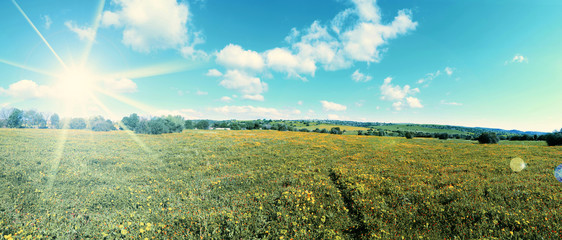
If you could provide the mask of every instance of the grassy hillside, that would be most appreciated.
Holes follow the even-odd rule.
[[[468,134],[467,132],[463,132],[458,130],[448,129],[440,129],[436,128],[424,127],[419,125],[407,124],[394,124],[396,125],[375,126],[373,126],[373,128],[391,131],[406,131],[417,132],[438,133],[459,134]]]
[[[180,134],[148,135],[131,135],[124,131],[101,133],[85,131],[0,129],[0,232],[5,238],[70,239],[115,239],[119,238],[150,239],[245,239],[256,238],[279,239],[402,239],[484,238],[519,239],[562,238],[562,184],[553,177],[553,170],[560,162],[562,148],[531,145],[479,145],[471,141],[354,136],[276,131],[185,131]],[[520,173],[511,172],[509,165],[510,159],[520,156],[529,166]]]

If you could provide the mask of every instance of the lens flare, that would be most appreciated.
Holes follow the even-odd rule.
[[[515,158],[513,158],[510,163],[510,168],[515,172],[520,172],[526,167],[526,163],[521,158],[517,157]]]

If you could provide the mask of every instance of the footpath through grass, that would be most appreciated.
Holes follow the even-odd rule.
[[[362,239],[443,238],[554,239],[562,237],[562,184],[553,177],[553,169],[562,162],[562,148],[531,145],[481,145],[468,141],[451,141],[364,136],[347,136],[311,133],[268,131],[188,131],[178,134],[132,136],[123,131],[103,133],[85,131],[0,129],[0,232],[5,239],[88,239],[143,238],[172,239],[244,239],[256,238],[277,239]],[[520,157],[528,163],[527,168],[517,174],[509,169],[510,159]],[[60,139],[66,139],[63,146]]]

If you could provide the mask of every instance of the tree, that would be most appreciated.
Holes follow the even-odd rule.
[[[481,134],[477,139],[478,140],[480,144],[497,144],[499,141],[499,139],[496,133],[490,132],[485,132]]]
[[[62,128],[60,126],[60,119],[59,115],[55,113],[56,114],[53,114],[50,118],[50,128],[51,128],[55,129],[54,128],[58,129]]]
[[[181,133],[183,131],[185,122],[182,116],[172,116],[170,115],[163,119],[170,133],[175,132]]]
[[[363,131],[362,130],[358,130],[358,135],[363,135]]]
[[[407,132],[406,131],[405,136],[407,139],[412,139],[413,138],[413,134],[411,132]]]
[[[339,127],[332,127],[330,131],[330,134],[342,134],[342,132]]]
[[[551,133],[546,135],[546,141],[549,147],[550,146],[555,146],[562,145],[562,132],[557,132],[559,133]]]
[[[191,120],[186,120],[184,124],[185,129],[193,129],[194,127],[193,121]]]
[[[439,133],[441,134],[437,134],[438,139],[440,139],[445,140],[449,138],[449,134],[445,133]]]
[[[22,110],[15,108],[9,116],[8,118],[7,125],[10,128],[21,128],[22,126],[23,120],[23,116],[24,112]]]
[[[87,126],[85,119],[81,118],[73,118],[69,121],[69,125],[70,129],[85,129]]]
[[[169,129],[164,119],[162,118],[157,118],[149,120],[147,125],[148,127],[148,133],[152,134],[156,134],[169,133]]]
[[[91,130],[96,131],[107,131],[116,130],[116,129],[112,121],[108,119],[109,120],[105,120],[102,116],[91,118],[89,123]]]
[[[123,117],[121,121],[128,129],[129,130],[133,130],[133,131],[137,128],[140,121],[140,119],[139,117],[135,112],[127,117]]]
[[[195,127],[198,129],[206,130],[209,129],[210,124],[208,120],[202,120],[198,121]]]

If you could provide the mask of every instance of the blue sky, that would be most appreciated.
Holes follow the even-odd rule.
[[[562,33],[559,1],[422,1],[358,0],[288,1],[148,0],[67,1],[28,0],[24,1],[1,1],[0,6],[0,107],[13,107],[58,113],[64,116],[85,116],[102,115],[116,120],[133,112],[146,116],[179,115],[192,119],[332,119],[387,122],[429,123],[549,131],[562,128],[562,112],[559,105],[562,101]]]

